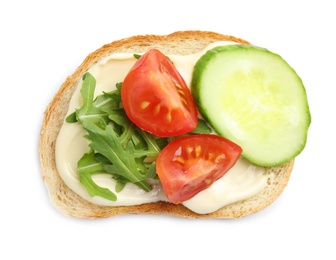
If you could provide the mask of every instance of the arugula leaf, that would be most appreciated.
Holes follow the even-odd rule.
[[[153,178],[157,177],[156,170],[156,163],[155,161],[151,163],[148,169],[148,173],[147,174],[149,178]]]
[[[80,91],[83,99],[83,104],[81,108],[76,111],[77,117],[80,122],[83,122],[84,120],[88,120],[90,115],[95,115],[100,116],[100,110],[95,108],[93,105],[94,94],[94,90],[96,85],[96,80],[91,74],[87,73],[83,75],[83,83],[82,87]]]
[[[163,147],[159,147],[158,143],[157,142],[157,138],[156,138],[152,135],[147,132],[146,132],[142,130],[139,131],[141,135],[145,141],[148,147],[149,152],[150,151],[153,151],[154,155],[153,153],[154,156],[159,154],[159,153]]]
[[[117,181],[116,184],[115,188],[116,192],[121,192],[125,186],[126,184],[126,182]]]
[[[96,84],[96,80],[90,73],[86,73],[83,77],[83,82],[82,87],[80,91],[83,99],[83,104],[81,108],[75,110],[76,118],[79,123],[82,123],[83,121],[95,123],[104,126],[108,123],[108,114],[103,110],[94,104],[94,92]],[[68,116],[68,121],[73,120],[73,115],[70,115],[71,117]],[[101,100],[97,99],[100,104]]]
[[[133,124],[127,116],[122,106],[121,98],[121,94],[122,83],[116,84],[116,90],[109,92],[104,92],[100,95],[94,98],[94,92],[96,85],[96,80],[90,73],[86,73],[83,77],[83,83],[81,89],[81,93],[83,100],[82,106],[66,118],[67,123],[79,123],[87,131],[86,137],[89,141],[90,152],[83,155],[77,164],[79,177],[80,181],[87,190],[90,196],[99,196],[113,201],[117,200],[117,196],[113,192],[106,188],[101,187],[93,181],[92,176],[96,174],[110,174],[116,183],[115,191],[120,192],[129,181],[146,191],[150,191],[152,188],[148,182],[149,178],[153,180],[158,178],[155,169],[155,162],[156,158],[162,149],[172,140],[179,137],[169,138],[160,138],[142,130]],[[209,133],[211,130],[204,120],[199,119],[199,123],[196,129],[188,134],[203,133]]]
[[[77,122],[76,112],[74,112],[70,114],[66,117],[66,122],[69,123],[73,123]]]
[[[118,200],[117,199],[116,195],[108,189],[107,188],[103,188],[99,186],[93,181],[92,176],[92,175],[97,174],[104,172],[103,168],[103,164],[99,162],[96,160],[94,152],[92,150],[88,153],[84,154],[82,158],[78,161],[78,170],[80,181],[85,187],[87,190],[90,196],[94,197],[92,196],[98,195],[104,198],[114,201]]]
[[[212,132],[211,128],[208,126],[205,120],[199,118],[198,120],[198,124],[196,128],[192,131],[189,133],[194,134],[208,134]]]
[[[96,174],[109,174],[116,181],[115,192],[120,192],[125,186],[129,182],[133,183],[146,191],[150,191],[152,188],[147,182],[148,179],[153,179],[157,178],[155,167],[155,159],[161,150],[167,143],[167,139],[155,137],[145,132],[134,125],[128,118],[122,106],[120,94],[122,83],[116,84],[116,90],[109,92],[104,92],[100,95],[94,98],[94,92],[96,85],[96,80],[90,73],[86,73],[83,77],[83,83],[81,89],[81,93],[83,100],[83,105],[73,113],[66,118],[67,123],[79,123],[87,131],[86,137],[89,141],[90,152],[82,156],[77,165],[79,177],[80,181],[87,190],[90,196],[100,196],[114,201],[118,198],[113,192],[108,189],[99,186],[93,181],[92,176]]]
[[[142,55],[138,54],[133,54],[133,56],[135,59],[139,59]]]
[[[109,172],[117,175],[121,175],[127,179],[131,182],[136,184],[146,191],[151,190],[151,186],[146,183],[147,176],[140,172],[134,157],[134,147],[130,141],[125,149],[121,144],[117,135],[109,124],[106,126],[105,131],[96,125],[89,122],[83,122],[82,124],[84,128],[88,133],[88,136],[91,142],[89,145],[96,152],[101,154],[107,158],[113,164],[105,166],[105,170]]]

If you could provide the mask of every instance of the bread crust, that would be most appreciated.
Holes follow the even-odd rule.
[[[101,206],[93,204],[83,199],[69,188],[63,181],[59,175],[56,167],[55,156],[55,145],[57,137],[65,118],[70,100],[82,76],[86,71],[100,60],[109,55],[116,52],[120,52],[137,53],[144,52],[152,48],[157,48],[166,54],[178,54],[180,55],[198,52],[212,42],[227,40],[246,44],[250,44],[246,40],[213,32],[205,31],[179,31],[168,35],[141,35],[115,41],[105,45],[88,55],[74,73],[67,78],[46,108],[40,134],[40,144],[39,148],[40,168],[42,178],[48,191],[51,203],[61,212],[65,215],[78,218],[103,218],[110,217],[122,214],[165,214],[179,217],[190,218],[240,218],[257,212],[267,207],[277,199],[287,185],[294,164],[294,160],[282,166],[266,168],[266,172],[269,176],[266,188],[252,198],[231,204],[209,214],[198,214],[193,212],[182,205],[176,205],[165,202],[158,202],[133,206]]]

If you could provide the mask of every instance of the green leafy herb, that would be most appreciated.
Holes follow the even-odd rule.
[[[96,125],[89,122],[83,122],[83,126],[88,132],[88,137],[91,142],[89,145],[93,150],[107,158],[112,164],[104,166],[104,169],[109,173],[116,175],[120,175],[124,178],[137,185],[146,191],[152,190],[151,188],[146,182],[147,177],[146,172],[142,172],[143,169],[139,169],[139,168],[135,159],[135,148],[133,143],[130,140],[125,147],[123,147],[116,132],[113,129],[111,125],[106,126],[104,130]]]
[[[138,59],[143,55],[138,54],[133,54],[134,58]]]
[[[206,121],[202,119],[198,119],[198,124],[196,128],[190,133],[195,134],[208,134],[212,132],[212,129],[207,125]]]
[[[142,130],[134,125],[127,116],[122,106],[120,92],[122,87],[122,83],[117,83],[115,91],[105,92],[95,98],[94,93],[96,85],[96,80],[90,73],[86,73],[83,77],[83,83],[81,89],[81,94],[83,101],[83,105],[72,113],[66,118],[66,122],[71,123],[78,123],[85,129],[87,133],[86,137],[89,142],[90,151],[82,156],[77,164],[79,177],[80,181],[87,190],[90,196],[99,196],[115,202],[118,197],[111,190],[101,187],[95,183],[92,177],[96,174],[108,174],[116,181],[115,191],[118,192],[122,191],[126,184],[131,182],[147,192],[152,189],[148,182],[149,179],[157,179],[157,175],[155,169],[155,164],[156,158],[162,149],[172,140],[179,137],[169,138],[160,138]],[[201,134],[210,133],[211,130],[203,119],[199,119],[199,123],[196,129],[188,134]]]
[[[92,176],[92,175],[96,174],[103,173],[103,164],[96,160],[94,151],[90,151],[90,152],[83,155],[83,156],[78,163],[78,170],[80,181],[86,188],[90,196],[94,196],[97,195],[110,200],[114,201],[118,200],[117,199],[116,195],[106,188],[103,188],[99,186],[93,181]]]
[[[151,178],[156,178],[155,165],[155,159],[161,150],[167,143],[166,138],[157,138],[143,131],[135,126],[128,118],[122,106],[120,97],[121,83],[116,84],[116,90],[102,94],[94,98],[94,92],[96,84],[95,78],[88,72],[83,77],[83,82],[81,90],[81,94],[83,99],[83,105],[73,113],[66,118],[67,123],[80,123],[87,133],[86,137],[89,141],[90,152],[83,155],[77,164],[79,177],[80,181],[87,190],[90,196],[99,196],[113,201],[117,200],[117,196],[110,190],[99,186],[93,181],[92,176],[96,174],[109,174],[116,182],[115,192],[120,192],[129,181],[146,191],[150,191],[153,188],[148,184],[147,180]]]

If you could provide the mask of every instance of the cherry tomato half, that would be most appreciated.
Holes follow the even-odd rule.
[[[192,135],[176,139],[167,145],[160,153],[156,162],[156,170],[162,185],[164,191],[169,201],[176,204],[180,203],[189,199],[201,191],[209,187],[214,182],[223,176],[238,160],[242,151],[241,147],[225,138],[216,135],[208,134],[200,134],[198,135]]]
[[[159,50],[151,49],[139,58],[127,75],[124,80],[121,91],[122,103],[127,115],[133,123],[142,129],[158,136],[165,137],[180,135],[191,131],[196,128],[198,121],[198,112],[189,89],[181,76],[170,60],[163,54]]]

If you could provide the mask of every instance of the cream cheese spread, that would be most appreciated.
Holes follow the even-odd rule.
[[[109,174],[98,174],[93,176],[93,179],[97,185],[107,188],[117,195],[117,201],[111,201],[98,196],[91,197],[79,180],[77,172],[77,163],[84,153],[89,151],[88,142],[83,136],[87,133],[77,124],[64,123],[60,130],[56,143],[56,163],[59,174],[68,187],[74,191],[83,198],[95,204],[107,206],[128,206],[160,201],[168,201],[160,184],[154,184],[153,189],[149,192],[144,191],[132,183],[128,183],[122,191],[118,193],[115,192],[115,183]],[[207,189],[200,192],[192,198],[182,204],[196,213],[203,214],[213,212],[228,204],[249,198],[256,194],[266,186],[267,182],[267,178],[264,168],[251,163],[244,158],[240,158],[234,167],[221,178],[214,183]],[[104,90],[105,92],[112,91],[115,87],[116,83],[123,81],[128,72],[136,61],[132,53],[114,53],[93,66],[89,71],[96,78],[96,83],[95,96],[100,95]],[[235,44],[231,42],[218,42],[210,45],[199,53],[188,55],[168,55],[184,79],[188,86],[190,86],[193,68],[198,59],[209,49],[220,45]],[[71,99],[67,115],[71,113],[82,105],[82,100],[80,92],[82,81],[78,85],[78,86]]]

